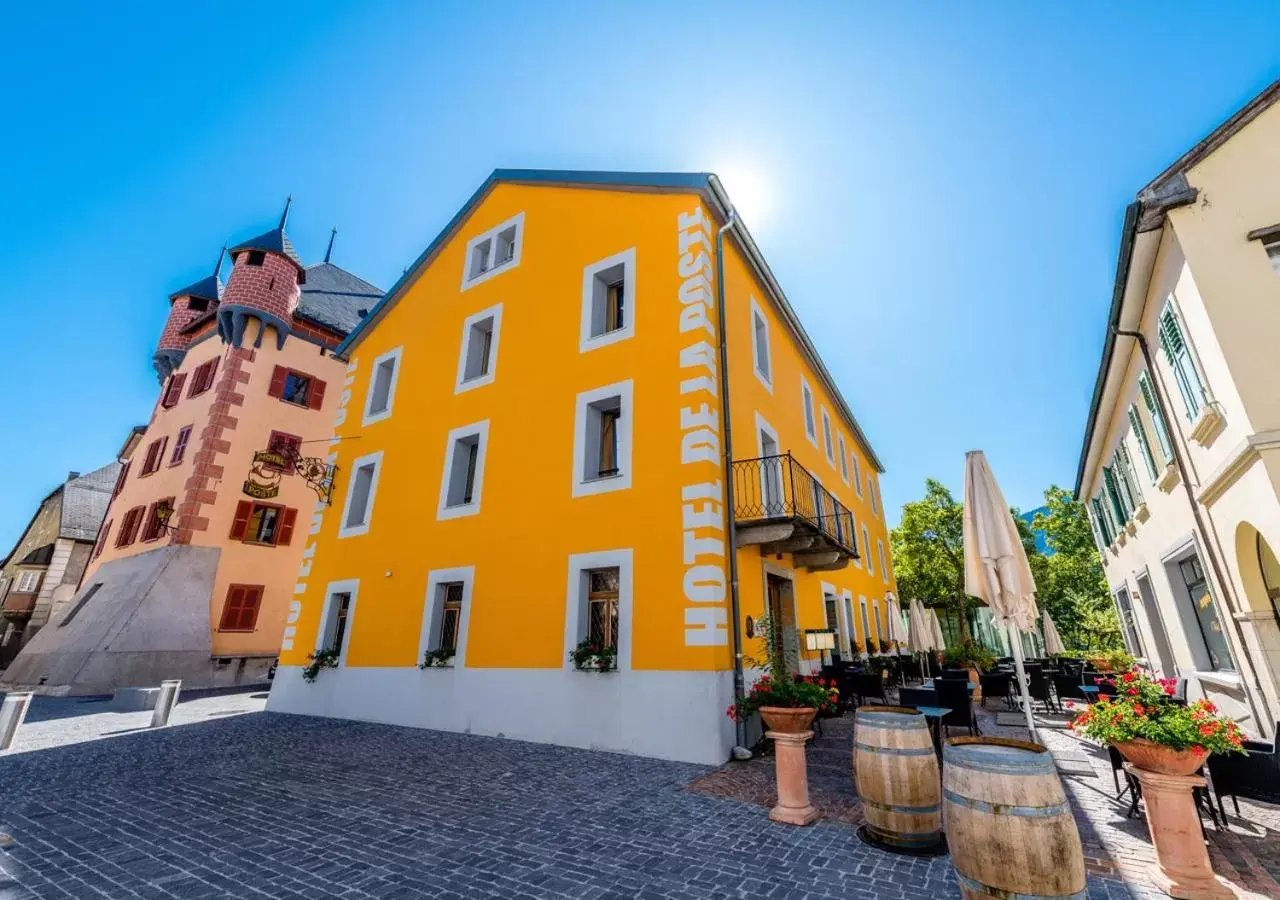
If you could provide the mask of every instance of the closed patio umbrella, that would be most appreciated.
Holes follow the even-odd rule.
[[[946,644],[943,632],[935,609],[930,608],[927,612],[935,650],[941,651],[946,649]]]
[[[966,454],[963,534],[966,592],[986,603],[992,611],[994,622],[1009,628],[1018,682],[1030,737],[1034,742],[1036,733],[1023,662],[1022,641],[1016,631],[1031,632],[1039,618],[1035,597],[1036,587],[1020,537],[1007,504],[982,451],[971,451]]]
[[[888,637],[890,641],[900,644],[907,644],[909,639],[902,612],[897,599],[890,592],[887,596],[888,606]]]
[[[1066,650],[1054,623],[1048,612],[1044,611],[1042,615],[1042,628],[1044,640],[1045,652],[1050,655],[1065,654]]]
[[[932,631],[923,612],[923,607],[917,599],[910,602],[908,614],[908,646],[913,654],[924,654],[930,652],[934,647]],[[924,674],[923,658],[921,660],[922,679]]]

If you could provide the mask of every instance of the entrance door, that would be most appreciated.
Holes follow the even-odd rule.
[[[785,671],[793,675],[798,672],[799,650],[795,624],[792,581],[770,573],[766,575],[769,615],[773,628],[768,636],[771,656],[782,660]]]
[[[1149,659],[1150,663],[1158,668],[1165,678],[1172,678],[1177,676],[1174,660],[1149,576],[1144,573],[1137,578],[1138,592],[1152,635],[1156,659]]]

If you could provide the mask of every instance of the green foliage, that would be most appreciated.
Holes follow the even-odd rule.
[[[921,600],[927,606],[941,606],[950,612],[959,614],[962,630],[966,629],[967,610],[979,602],[967,596],[964,589],[963,545],[963,504],[957,501],[946,487],[936,480],[926,479],[924,498],[904,504],[900,524],[889,534],[900,597]]]
[[[320,671],[325,668],[337,668],[339,660],[339,652],[336,648],[319,651],[310,655],[309,664],[301,671],[305,682],[312,683],[316,680]]]
[[[455,650],[442,648],[443,649],[429,650],[425,652],[423,660],[419,666],[420,669],[424,669],[434,666],[438,666],[442,667],[451,665],[455,654]]]
[[[987,671],[995,667],[995,656],[983,646],[971,638],[964,638],[959,643],[945,649],[943,655],[943,666],[950,668],[974,668],[980,671]]]
[[[1155,681],[1135,671],[1128,671],[1114,680],[1119,692],[1114,698],[1102,698],[1074,720],[1071,727],[1085,736],[1112,745],[1140,738],[1177,750],[1200,748],[1211,753],[1242,752],[1243,737],[1236,723],[1217,715],[1216,707],[1205,698],[1187,706],[1172,701],[1176,681],[1172,679]]]
[[[773,681],[780,683],[788,677],[788,672],[795,671],[799,668],[799,641],[796,629],[775,621],[770,613],[767,611],[756,620],[756,638],[759,642],[756,654],[744,654],[743,660],[746,667],[767,669]],[[854,653],[861,649],[854,643]]]
[[[595,669],[601,672],[611,671],[616,666],[616,648],[612,646],[603,646],[594,642],[589,637],[583,639],[574,649],[569,652],[569,656],[577,670]]]

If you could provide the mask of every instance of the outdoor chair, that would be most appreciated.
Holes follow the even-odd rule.
[[[942,671],[942,678],[963,678],[968,680],[968,670],[960,668],[944,668]]]
[[[865,671],[855,676],[853,684],[853,691],[857,698],[858,705],[863,705],[869,697],[878,698],[882,703],[886,702],[884,682],[879,672]]]
[[[1115,697],[1118,693],[1118,689],[1114,683],[1100,680],[1097,683],[1099,698],[1106,697]]]
[[[1244,744],[1247,756],[1236,754],[1216,754],[1209,757],[1208,766],[1212,787],[1224,819],[1226,814],[1222,799],[1224,795],[1231,796],[1237,817],[1241,816],[1238,800],[1238,796],[1270,803],[1280,803],[1280,757],[1277,753],[1275,745],[1260,741],[1246,740]]]
[[[940,678],[934,682],[938,700],[937,706],[948,708],[952,710],[941,719],[942,728],[959,727],[967,727],[972,735],[976,735],[978,731],[967,682],[957,679]]]
[[[899,689],[899,706],[917,708],[921,706],[931,706],[936,707],[940,706],[938,693],[935,689],[915,688],[904,687]]]
[[[982,702],[984,706],[987,700],[991,698],[1003,698],[1007,706],[1011,705],[1010,696],[1013,678],[1011,673],[981,673],[979,679],[983,698]]]
[[[1032,700],[1039,702],[1048,710],[1051,704],[1056,705],[1050,693],[1048,681],[1040,667],[1029,668],[1027,673],[1028,679],[1028,693]]]
[[[1087,700],[1081,688],[1079,676],[1069,673],[1056,675],[1053,680],[1053,685],[1060,708],[1063,701],[1068,699],[1079,700]]]

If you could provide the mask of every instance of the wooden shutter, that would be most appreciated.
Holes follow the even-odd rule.
[[[325,382],[312,378],[310,384],[308,394],[308,405],[310,409],[316,410],[321,409],[325,394],[326,386]]]
[[[128,461],[123,464],[113,489],[112,496],[113,500],[121,491],[127,478],[132,461]]]
[[[208,367],[202,390],[207,390],[213,387],[218,366],[219,358],[215,357],[206,364]]]
[[[298,512],[296,508],[283,508],[280,514],[281,518],[277,531],[277,545],[289,545],[292,537]]]
[[[159,469],[163,460],[164,460],[168,442],[167,434],[159,443],[159,447],[154,464],[152,468],[153,471]]]
[[[185,373],[172,375],[161,404],[167,408],[174,406],[179,401],[187,376]]]
[[[284,390],[289,370],[280,366],[275,366],[273,372],[269,386],[269,396],[279,399],[283,398]]]
[[[243,630],[250,631],[255,630],[257,617],[259,611],[264,588],[260,586],[250,586],[245,588],[245,594],[241,610],[239,627]]]
[[[238,501],[230,533],[230,539],[243,541],[247,531],[248,523],[253,511],[253,503],[249,501]]]
[[[95,559],[102,553],[114,520],[107,520],[102,527],[94,547],[91,558]]]

